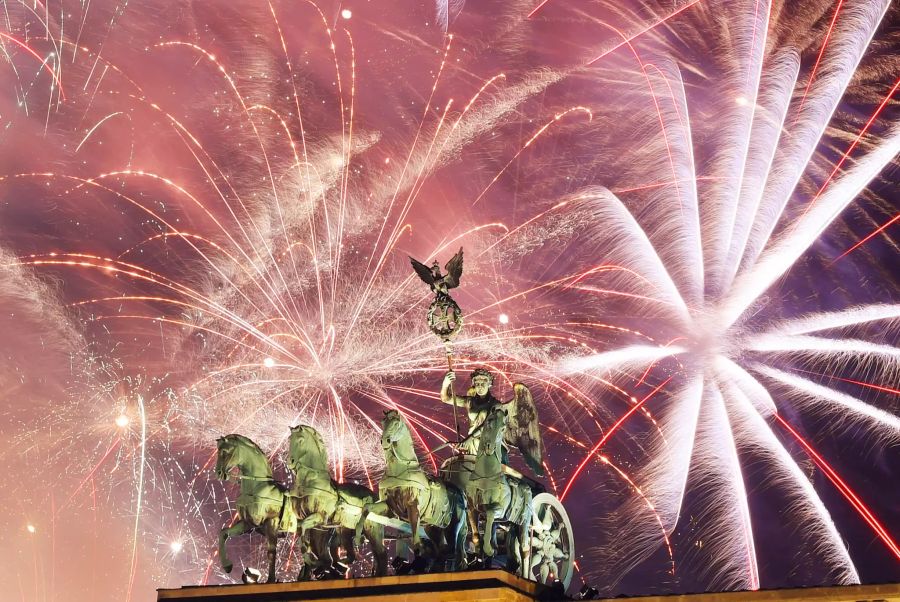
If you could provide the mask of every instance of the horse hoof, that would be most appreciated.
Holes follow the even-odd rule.
[[[233,564],[231,563],[227,563],[222,566],[223,569],[225,573],[230,574],[233,568]]]
[[[428,564],[428,560],[423,556],[416,555],[414,558],[410,566],[412,572],[418,574],[427,572]]]

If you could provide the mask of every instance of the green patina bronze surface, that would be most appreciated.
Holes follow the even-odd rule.
[[[366,517],[369,513],[396,517],[410,525],[414,553],[440,561],[449,559],[453,569],[465,568],[466,562],[465,548],[466,532],[465,498],[460,490],[426,473],[421,467],[415,452],[408,426],[397,411],[391,410],[385,413],[381,441],[385,459],[385,472],[379,483],[379,500],[365,506],[356,528],[358,538],[363,528]],[[423,526],[428,539],[427,547],[421,536],[419,525]]]
[[[333,546],[341,545],[347,551],[347,560],[352,563],[356,558],[353,539],[358,523],[373,551],[376,577],[385,575],[387,570],[386,554],[383,543],[383,527],[371,521],[361,520],[363,508],[376,500],[375,494],[364,486],[348,483],[337,483],[330,475],[324,442],[320,434],[310,426],[300,425],[291,429],[288,465],[295,474],[294,486],[291,491],[294,510],[299,520],[298,528],[302,549],[309,549],[309,530],[316,528],[324,528],[334,533]],[[316,554],[304,553],[304,566],[298,579],[308,578],[310,569],[327,569],[332,565],[333,548]]]
[[[478,516],[483,514],[485,527],[480,539],[481,551],[487,557],[494,557],[496,544],[495,537],[495,519],[507,520],[511,525],[507,538],[507,568],[514,572],[520,569],[526,550],[525,535],[531,519],[532,490],[528,484],[517,479],[508,479],[503,471],[502,448],[508,420],[507,414],[502,406],[496,406],[489,411],[482,424],[477,453],[465,486],[470,526],[478,524]]]
[[[222,567],[227,572],[231,572],[233,565],[226,555],[226,542],[229,537],[253,530],[261,531],[267,539],[268,581],[274,583],[277,539],[279,532],[293,533],[297,526],[297,518],[288,495],[281,484],[275,481],[266,456],[252,440],[241,435],[229,434],[217,440],[217,452],[216,475],[223,480],[237,480],[240,484],[240,493],[237,500],[237,522],[222,529],[219,535],[219,554]]]

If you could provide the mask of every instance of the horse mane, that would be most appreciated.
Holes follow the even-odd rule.
[[[482,435],[476,452],[479,456],[487,439],[484,435],[485,435],[487,423],[492,420],[493,415],[503,412],[506,416],[506,410],[501,405],[497,405],[490,410],[483,423],[482,430]],[[499,427],[495,437],[502,438],[505,431],[508,427],[508,420],[503,425]]]
[[[292,429],[291,443],[289,445],[289,452],[292,456],[293,436],[295,429],[302,429],[310,433],[310,438],[316,442],[318,449],[320,453],[320,457],[314,459],[320,464],[316,466],[308,466],[307,468],[318,471],[329,471],[329,460],[326,446],[320,432],[310,425],[299,425]]]
[[[246,436],[234,433],[236,434],[227,435],[223,438],[230,438],[235,439],[249,446],[266,459],[268,464],[268,457],[262,449],[252,440]]]
[[[247,437],[240,434],[235,433],[224,436],[224,438],[231,438],[236,439],[242,442],[251,446],[261,453],[263,453],[261,449],[254,441]]]
[[[385,417],[392,416],[394,420],[396,420],[409,438],[409,442],[412,447],[415,448],[415,441],[414,443],[412,432],[406,419],[400,411],[392,409],[385,412]]]
[[[402,413],[395,409],[385,411],[385,416],[393,416],[412,437],[411,432],[408,425],[406,420]]]

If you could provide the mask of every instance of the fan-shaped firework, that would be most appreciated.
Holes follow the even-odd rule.
[[[897,567],[891,520],[817,450],[823,438],[851,441],[862,452],[887,457],[900,423],[886,402],[897,374],[896,246],[885,233],[896,207],[890,182],[866,193],[900,152],[900,134],[890,123],[897,64],[895,32],[877,33],[887,1],[839,2],[834,9],[761,2],[688,2],[675,6],[580,6],[553,1],[468,5],[430,2],[413,11],[357,6],[170,3],[129,5],[7,4],[2,44],[8,58],[4,158],[6,279],[1,299],[27,320],[10,323],[9,354],[25,400],[48,400],[39,414],[9,400],[18,420],[8,455],[24,450],[22,472],[48,464],[60,485],[34,532],[54,534],[61,516],[103,507],[122,535],[112,597],[131,596],[137,579],[215,580],[214,537],[231,513],[227,495],[210,470],[217,435],[240,431],[276,457],[283,453],[289,425],[305,422],[324,432],[337,479],[373,480],[380,468],[377,418],[386,407],[405,414],[424,450],[451,436],[450,414],[437,404],[437,381],[446,369],[443,346],[424,324],[429,292],[409,269],[407,255],[445,261],[462,245],[467,257],[459,297],[467,324],[454,346],[459,370],[485,363],[501,374],[501,395],[517,379],[533,385],[548,440],[549,486],[561,496],[592,482],[608,495],[588,504],[568,496],[572,514],[600,540],[580,569],[612,586],[627,575],[666,571],[657,587],[759,588],[761,571],[777,583],[815,557],[823,566],[800,574],[803,581],[853,582],[861,576],[838,526],[863,525],[881,548],[865,552]],[[758,523],[753,489],[771,485],[803,531],[784,570],[760,566],[772,537]],[[59,338],[43,359],[12,335],[54,336]],[[298,559],[290,539],[280,554],[285,577]],[[799,458],[809,456],[828,481],[810,481]],[[36,574],[30,592],[52,590],[55,578]],[[43,493],[11,483],[13,498],[38,499]],[[849,253],[872,231],[874,254]],[[53,386],[37,388],[36,375],[52,365]],[[59,358],[68,352],[70,377],[60,377]],[[857,214],[844,211],[862,194],[867,201]],[[853,509],[855,517],[832,518],[835,507]],[[881,281],[857,292],[863,276]],[[160,570],[144,567],[152,553]]]

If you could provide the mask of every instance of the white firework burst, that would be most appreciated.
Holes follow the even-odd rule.
[[[593,252],[644,276],[641,280],[620,272],[615,287],[634,295],[636,306],[648,312],[655,337],[672,339],[668,345],[627,344],[592,355],[567,358],[560,366],[564,371],[606,374],[661,365],[673,375],[676,388],[659,411],[662,437],[645,451],[649,458],[633,478],[641,486],[642,498],[627,503],[616,516],[616,537],[601,550],[613,579],[620,578],[660,546],[659,525],[669,537],[686,519],[682,511],[688,494],[703,500],[694,519],[708,536],[700,578],[714,587],[752,589],[760,586],[753,526],[739,449],[769,461],[770,481],[784,488],[797,519],[804,523],[804,541],[813,546],[831,582],[858,583],[858,572],[825,506],[776,432],[801,440],[782,411],[788,406],[830,416],[835,428],[864,425],[872,443],[883,446],[900,440],[900,418],[864,401],[798,374],[801,365],[825,376],[850,367],[895,382],[900,354],[894,342],[900,305],[875,304],[774,321],[764,310],[764,294],[783,295],[783,279],[821,235],[900,152],[900,127],[867,139],[866,149],[845,172],[823,180],[814,196],[796,190],[890,2],[848,2],[813,80],[804,89],[799,52],[781,47],[767,51],[772,3],[734,2],[726,14],[734,46],[728,57],[735,63],[734,75],[710,79],[718,100],[714,133],[693,114],[689,90],[675,61],[658,54],[637,55],[645,87],[655,103],[661,134],[654,147],[669,184],[639,207],[600,187],[581,191],[571,202],[594,207],[597,223],[604,225]],[[900,552],[890,535],[833,470],[810,448],[823,470],[895,556]],[[876,321],[883,328],[866,339],[844,338],[851,331]],[[579,467],[579,472],[599,449],[599,443]],[[707,133],[702,143],[695,138],[700,130]],[[651,520],[636,520],[649,509]],[[707,156],[704,166],[696,163],[700,154]]]

